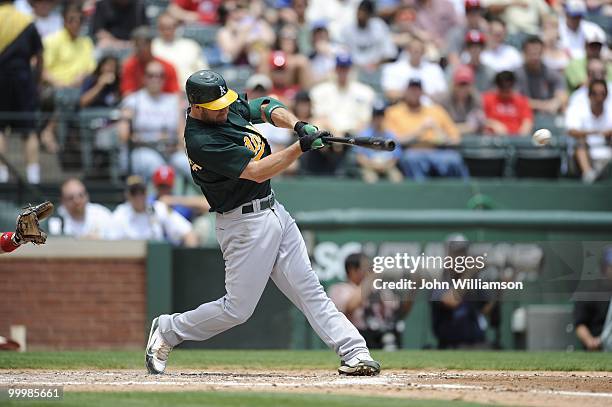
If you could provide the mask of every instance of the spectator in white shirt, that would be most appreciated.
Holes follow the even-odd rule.
[[[410,79],[418,78],[422,83],[424,94],[435,100],[442,100],[448,92],[448,88],[444,73],[439,65],[429,62],[424,59],[425,49],[425,45],[422,40],[413,37],[408,44],[406,49],[397,62],[383,65],[381,83],[386,97],[391,101],[396,101],[402,98],[408,83]]]
[[[203,69],[207,69],[208,65],[203,54],[202,49],[198,43],[191,39],[185,38],[176,38],[177,20],[168,13],[164,13],[158,17],[157,23],[159,36],[152,41],[152,49],[153,55],[168,61],[171,61],[176,70],[180,87],[184,90],[185,84],[188,77],[194,72]]]
[[[91,203],[86,189],[83,183],[79,180],[75,178],[69,178],[61,185],[61,204],[57,211],[59,219],[55,218],[49,219],[50,231],[54,234],[58,233],[79,238],[98,239],[104,239],[109,237],[110,229],[111,212],[105,207],[99,204]],[[59,227],[50,227],[53,223],[58,222]]]
[[[507,34],[505,24],[502,20],[496,19],[490,20],[489,31],[490,34],[487,42],[488,48],[481,54],[481,62],[490,67],[496,72],[509,71],[514,71],[524,64],[521,54],[516,48],[504,43]]]
[[[578,104],[571,106],[566,110],[566,126],[569,135],[577,139],[576,154],[576,159],[582,173],[583,181],[590,183],[595,181],[607,166],[612,159],[612,149],[611,145],[612,133],[612,111],[605,103],[608,93],[608,88],[605,80],[597,79],[591,81],[588,87],[589,105]]]
[[[590,31],[596,30],[601,28],[593,22],[582,20],[587,11],[586,3],[582,0],[568,0],[565,4],[565,18],[559,18],[559,33],[561,46],[570,55],[572,59],[585,57],[585,44],[586,40],[585,35]]]
[[[585,106],[589,104],[588,90],[588,86],[592,81],[597,79],[602,80],[606,80],[606,64],[601,59],[595,58],[588,61],[586,70],[587,76],[587,81],[583,85],[573,92],[569,99],[568,108],[574,108],[575,105],[580,105]],[[612,110],[612,96],[608,95],[605,104],[609,106],[608,108]],[[612,81],[607,82],[608,89],[612,89]]]
[[[136,175],[127,178],[126,201],[118,206],[112,214],[112,227],[110,235],[111,239],[120,240],[143,240],[166,241],[176,245],[183,245],[187,247],[194,247],[198,245],[198,240],[190,222],[167,205],[159,201],[154,201],[151,205],[147,204],[146,187],[143,179]]]
[[[187,158],[181,143],[185,142],[182,136],[185,118],[183,106],[178,94],[162,92],[165,73],[163,66],[158,61],[153,61],[146,65],[144,83],[144,88],[128,95],[122,103],[122,118],[119,124],[119,135],[122,142],[120,161],[123,170],[139,175],[146,179],[150,179],[154,171],[161,165],[169,164],[186,177],[191,175]],[[128,163],[128,151],[130,151],[129,159]]]
[[[387,24],[381,19],[375,16],[375,6],[373,1],[365,0],[358,5],[356,22],[350,24],[344,27],[341,33],[341,42],[346,45],[355,65],[360,67],[375,68],[381,63],[394,58],[397,54],[397,50],[394,44]]]
[[[375,93],[372,88],[353,79],[351,72],[352,63],[351,56],[347,54],[339,54],[336,59],[336,77],[313,88],[310,94],[313,104],[313,114],[315,122],[321,127],[327,129],[335,135],[340,136],[355,134],[364,129],[370,122]]]

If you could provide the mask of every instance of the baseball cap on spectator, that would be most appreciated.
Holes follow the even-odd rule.
[[[422,82],[420,78],[410,78],[408,82],[408,87],[417,87],[422,88]]]
[[[581,17],[585,15],[587,11],[586,3],[582,0],[568,0],[565,5],[565,10],[567,15],[571,17]]]
[[[474,75],[473,70],[469,67],[465,65],[460,65],[455,71],[453,75],[453,84],[474,84]]]
[[[301,90],[296,93],[294,98],[294,102],[298,103],[299,102],[311,102],[311,99],[308,91]]]
[[[134,195],[138,193],[142,193],[146,192],[146,184],[143,178],[137,175],[132,175],[127,177],[126,182],[126,190],[130,195]]]
[[[270,90],[273,86],[272,82],[269,77],[263,74],[255,74],[248,79],[245,85],[247,90]]]
[[[600,27],[596,26],[584,31],[585,42],[588,44],[596,43],[601,44],[605,44],[607,39],[606,40],[606,35],[604,31]]]
[[[270,55],[270,57],[269,62],[272,69],[279,70],[285,69],[287,64],[287,57],[284,51],[273,51]]]
[[[380,116],[384,115],[386,108],[386,103],[382,100],[376,100],[373,105],[372,110],[372,115],[375,116]]]
[[[163,166],[158,167],[154,174],[152,178],[153,182],[156,186],[163,186],[174,187],[175,171],[172,166],[165,165],[161,165]]]
[[[465,11],[468,12],[474,10],[480,10],[481,8],[480,0],[465,0]]]
[[[346,53],[339,53],[336,57],[336,68],[348,68],[352,66],[352,60],[350,55]]]
[[[485,34],[478,30],[470,30],[466,33],[465,38],[465,43],[468,44],[483,44],[483,46],[486,42]]]

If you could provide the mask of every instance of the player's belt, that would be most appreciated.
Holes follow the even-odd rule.
[[[265,198],[260,199],[259,202],[259,210],[264,210],[270,208],[274,205],[275,201],[274,195],[272,192],[272,194]],[[254,205],[252,202],[251,204],[247,204],[242,206],[241,210],[242,214],[246,214],[253,213],[255,210]]]

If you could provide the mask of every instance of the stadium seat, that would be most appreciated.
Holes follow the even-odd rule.
[[[561,164],[561,154],[559,150],[555,148],[541,148],[535,149],[517,149],[514,167],[516,176],[520,178],[546,178],[551,179],[558,178],[560,174]]]
[[[462,152],[463,159],[469,170],[470,176],[477,177],[502,177],[505,172],[508,155],[506,149],[500,148],[466,148]]]
[[[216,39],[219,26],[215,25],[188,25],[183,28],[182,36],[185,38],[189,38],[192,39],[200,44],[203,48],[214,46],[216,46]]]
[[[245,90],[246,83],[249,78],[254,72],[251,67],[245,66],[235,66],[231,67],[226,67],[218,68],[217,70],[225,79],[229,87],[240,93],[244,92]]]
[[[116,131],[113,131],[112,122],[118,119],[119,113],[118,109],[94,108],[92,109],[84,109],[79,114],[79,122],[83,168],[88,179],[110,179],[116,183],[119,179],[118,148],[118,139]]]

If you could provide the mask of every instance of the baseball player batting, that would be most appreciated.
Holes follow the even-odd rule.
[[[304,241],[295,221],[276,198],[271,188],[270,179],[287,168],[304,153],[324,146],[322,139],[330,134],[298,119],[280,102],[268,96],[249,101],[228,88],[222,75],[209,70],[202,70],[191,75],[186,82],[186,91],[190,107],[188,111],[184,136],[193,179],[200,187],[216,216],[216,234],[225,262],[225,279],[226,293],[223,297],[186,312],[159,316],[153,320],[146,348],[146,367],[151,374],[164,373],[170,350],[185,340],[203,341],[244,322],[251,316],[269,279],[301,310],[321,339],[342,358],[338,373],[349,375],[377,375],[380,371],[380,364],[372,359],[364,339],[343,314],[338,311],[326,294],[311,266]],[[264,122],[280,127],[295,130],[299,140],[282,151],[271,153],[268,141],[252,125]]]

